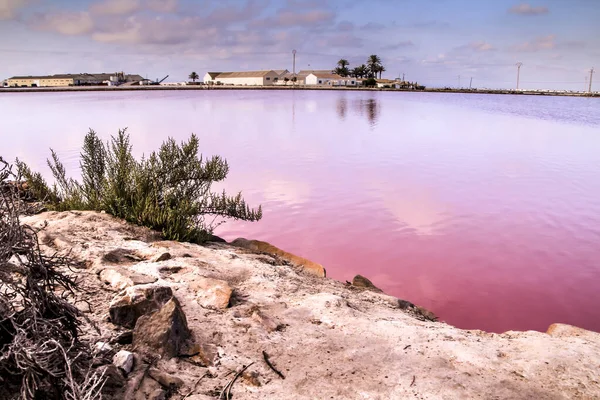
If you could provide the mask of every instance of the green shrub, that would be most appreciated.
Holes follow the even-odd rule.
[[[363,81],[363,85],[367,87],[374,87],[378,84],[377,83],[376,79],[371,77]]]
[[[163,143],[159,150],[138,161],[133,156],[128,134],[123,129],[105,145],[91,129],[84,139],[80,165],[82,176],[82,183],[66,178],[65,169],[54,151],[48,163],[56,181],[51,189],[40,175],[32,173],[28,166],[22,162],[17,162],[20,173],[27,180],[36,197],[46,200],[50,208],[61,211],[74,209],[104,211],[125,220],[160,231],[166,239],[200,243],[209,239],[214,229],[225,217],[256,222],[262,218],[262,208],[252,209],[245,203],[240,193],[229,197],[225,192],[215,193],[211,191],[211,184],[225,179],[229,171],[228,163],[218,155],[205,160],[199,153],[199,140],[194,134],[188,141],[178,144],[172,137]]]

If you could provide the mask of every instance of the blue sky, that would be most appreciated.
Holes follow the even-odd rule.
[[[363,63],[370,54],[380,55],[387,70],[383,77],[393,78],[405,74],[406,79],[431,86],[468,86],[472,77],[474,87],[509,88],[516,86],[516,62],[522,62],[521,87],[583,90],[590,67],[600,68],[600,0],[533,0],[527,2],[504,0],[217,0],[0,0],[0,80],[15,75],[86,72],[110,72],[121,70],[155,79],[170,75],[170,81],[183,81],[192,70],[198,72],[255,69],[292,69],[292,50],[297,49],[297,69],[330,69],[343,56],[354,66]],[[600,75],[594,78],[600,87]]]

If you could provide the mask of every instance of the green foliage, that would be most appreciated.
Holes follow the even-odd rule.
[[[375,87],[377,84],[377,82],[375,78],[371,77],[363,81],[363,85],[367,87]]]
[[[191,79],[195,84],[195,81],[199,79],[199,75],[195,72],[193,72],[189,75],[189,79]]]
[[[52,150],[52,161],[47,161],[57,182],[51,190],[39,174],[33,174],[23,162],[17,164],[34,191],[49,202],[50,207],[57,210],[71,209],[105,211],[115,216],[162,232],[166,239],[200,243],[206,241],[224,217],[257,222],[262,216],[261,206],[256,210],[250,208],[239,193],[229,197],[225,192],[215,193],[211,191],[211,184],[225,180],[229,171],[227,161],[218,156],[205,159],[199,153],[199,140],[194,134],[189,140],[179,144],[172,137],[163,143],[159,150],[138,161],[132,156],[132,147],[126,130],[120,130],[105,146],[93,130],[85,136],[81,157],[82,184],[66,177],[65,168]]]
[[[32,172],[28,165],[16,158],[15,166],[16,164],[18,180],[23,180],[27,182],[28,189],[34,198],[51,204],[55,204],[59,201],[58,197],[54,191],[50,189],[47,183],[39,172]]]

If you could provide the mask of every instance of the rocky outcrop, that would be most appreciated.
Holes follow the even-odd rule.
[[[197,277],[189,284],[189,288],[195,293],[196,299],[201,306],[207,308],[220,309],[224,309],[228,307],[232,293],[232,290],[226,281],[202,277]]]
[[[108,268],[101,270],[99,277],[101,281],[115,289],[120,290],[136,285],[140,285],[153,283],[157,281],[157,278],[142,274],[135,273],[122,268]]]
[[[143,315],[138,319],[133,332],[133,343],[135,351],[163,355],[169,357],[174,357],[178,355],[181,350],[191,337],[191,333],[188,328],[186,316],[182,310],[178,300],[174,296],[157,311],[149,315]]]
[[[266,242],[255,240],[248,240],[244,238],[239,238],[230,243],[234,246],[244,248],[255,252],[264,253],[277,256],[288,262],[289,262],[298,267],[303,271],[309,274],[319,277],[326,277],[326,269],[321,265],[278,248]]]
[[[111,322],[115,324],[130,328],[134,327],[139,317],[159,309],[172,298],[173,294],[172,289],[168,286],[135,286],[128,288],[114,298],[109,307]]]
[[[24,223],[40,229],[46,220],[49,226],[40,232],[46,254],[71,254],[78,263],[77,275],[86,291],[78,294],[88,304],[82,311],[99,329],[90,328],[81,336],[94,342],[109,343],[114,349],[98,358],[107,377],[105,400],[138,399],[204,400],[218,398],[225,387],[235,400],[284,399],[472,399],[600,399],[600,334],[557,323],[546,332],[507,332],[500,334],[458,329],[442,322],[434,322],[435,315],[412,303],[372,290],[364,280],[352,286],[329,279],[313,279],[300,264],[286,265],[278,254],[271,257],[259,254],[270,248],[255,244],[239,247],[220,242],[203,246],[159,240],[154,233],[102,214],[90,212],[51,213],[23,218]],[[115,289],[101,281],[97,273],[108,267],[158,279],[152,284],[130,286],[115,296]],[[110,361],[122,350],[134,353],[133,369],[126,375]],[[200,301],[200,285],[205,293],[211,304]],[[231,289],[230,297],[216,295],[226,287]]]
[[[352,283],[352,286],[366,289],[381,293],[383,293],[383,291],[377,287],[368,279],[361,275],[356,275],[353,279],[351,285]]]

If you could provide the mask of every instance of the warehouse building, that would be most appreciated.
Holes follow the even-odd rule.
[[[90,74],[86,73],[78,74],[61,74],[45,76],[17,76],[10,78],[6,81],[6,86],[11,87],[55,87],[78,86],[113,85],[134,82],[139,82],[145,79],[139,75],[127,75],[122,72],[116,73],[106,73]]]
[[[240,85],[245,86],[263,86],[274,85],[279,81],[280,74],[274,70],[266,70],[262,71],[254,71],[232,72],[209,72],[205,74],[203,81],[206,84]]]

